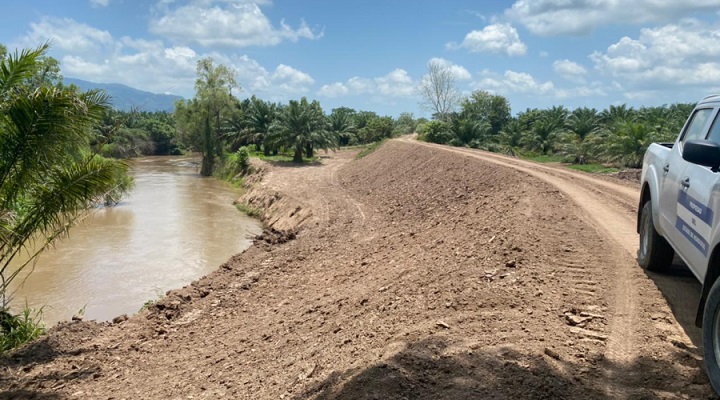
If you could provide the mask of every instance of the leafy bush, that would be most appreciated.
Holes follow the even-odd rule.
[[[453,135],[448,124],[442,121],[434,120],[435,121],[430,121],[424,125],[423,129],[425,132],[419,136],[419,139],[425,141],[433,143],[444,144],[449,142],[453,137]]]
[[[216,171],[220,178],[227,180],[233,180],[240,175],[244,175],[248,173],[250,169],[250,164],[249,162],[251,153],[251,149],[246,146],[240,148],[234,153],[226,154],[223,160],[221,167]]]
[[[242,172],[247,172],[250,166],[249,162],[250,156],[250,150],[246,147],[242,147],[237,150],[236,154],[237,158],[236,165],[237,169]]]
[[[33,340],[45,333],[45,328],[42,322],[42,309],[36,311],[27,307],[19,315],[13,315],[4,310],[0,310],[0,355],[4,352],[15,348],[23,344]]]

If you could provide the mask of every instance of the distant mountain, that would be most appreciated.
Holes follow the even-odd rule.
[[[183,97],[174,95],[159,94],[143,91],[121,84],[96,83],[73,78],[64,77],[63,81],[66,85],[73,84],[83,90],[98,89],[104,90],[111,98],[111,102],[114,108],[123,111],[129,111],[134,107],[142,111],[164,111],[173,112],[175,108],[175,101],[184,99]]]

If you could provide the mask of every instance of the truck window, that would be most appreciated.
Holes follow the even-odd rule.
[[[720,144],[720,114],[718,114],[713,122],[713,124],[709,132],[707,139],[716,143]]]
[[[688,140],[693,140],[700,139],[703,132],[703,129],[705,126],[712,113],[713,109],[709,108],[707,109],[700,109],[696,110],[692,118],[685,131],[684,135],[682,139],[682,143],[684,143]]]

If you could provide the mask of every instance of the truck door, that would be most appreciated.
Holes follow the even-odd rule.
[[[678,195],[676,229],[684,238],[683,245],[677,246],[681,256],[696,276],[703,281],[710,255],[712,251],[710,247],[712,238],[713,228],[718,226],[718,209],[720,189],[720,174],[712,172],[708,167],[687,163],[687,167],[681,177]],[[700,137],[720,143],[720,117],[716,116],[707,136]]]
[[[679,139],[675,144],[662,167],[660,206],[660,224],[664,235],[671,243],[683,243],[684,236],[677,227],[677,216],[679,193],[685,188],[681,183],[689,163],[682,159],[682,146],[685,141],[703,138],[711,118],[716,111],[712,107],[695,110],[685,127]],[[683,251],[677,251],[684,259]]]

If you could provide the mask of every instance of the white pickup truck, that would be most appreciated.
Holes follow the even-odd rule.
[[[720,279],[720,217],[720,134],[720,95],[706,97],[697,104],[675,143],[652,144],[645,154],[641,179],[642,187],[638,211],[638,231],[640,238],[638,262],[646,270],[659,271],[671,266],[674,254],[682,258],[703,286],[695,322],[702,330],[705,363],[713,389],[720,394]]]

